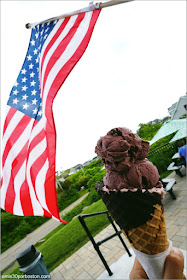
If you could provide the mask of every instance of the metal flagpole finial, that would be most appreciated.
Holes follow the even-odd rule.
[[[28,30],[31,26],[30,25],[30,23],[27,23],[26,25],[25,23],[25,26]]]

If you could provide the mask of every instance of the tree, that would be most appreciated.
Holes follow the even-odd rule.
[[[139,124],[139,128],[137,132],[137,135],[144,140],[150,141],[154,136],[160,128],[162,126],[163,122],[161,123],[149,124],[145,124],[141,123]]]

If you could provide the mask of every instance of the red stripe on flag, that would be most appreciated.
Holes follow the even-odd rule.
[[[56,217],[56,218],[59,217],[59,211],[57,199],[56,186],[55,180],[54,171],[49,168],[46,176],[45,189],[46,198],[46,202],[48,206],[49,211],[53,214],[52,215]]]
[[[20,200],[23,212],[23,215],[26,216],[34,216],[34,214],[31,200],[30,196],[29,187],[27,181],[25,180],[21,187],[20,192]]]
[[[44,212],[44,215],[43,216],[48,218],[52,218],[52,217],[51,213],[50,213],[44,209],[43,208]]]
[[[13,209],[15,197],[14,184],[13,170],[11,170],[11,175],[9,184],[6,194],[5,203],[4,207],[5,211],[7,211],[11,213],[13,213]]]
[[[19,138],[20,136],[23,132],[29,123],[31,119],[29,116],[25,115],[24,115],[20,122],[19,122],[10,136],[6,144],[3,155],[2,160],[2,166],[4,167],[5,162],[8,155],[11,149]]]
[[[10,108],[6,117],[3,129],[3,136],[5,132],[9,123],[14,115],[17,111],[17,110],[11,107]]]

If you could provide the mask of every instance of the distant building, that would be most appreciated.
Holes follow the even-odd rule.
[[[88,165],[93,161],[91,160],[89,160],[83,163],[83,167],[87,166]]]
[[[75,174],[77,172],[84,167],[83,166],[82,164],[77,164],[77,165],[71,168],[70,171],[69,175]]]
[[[171,119],[171,117],[169,116],[167,116],[162,119],[156,119],[147,123],[148,124],[152,124],[161,123]]]
[[[178,101],[178,102],[175,103],[171,105],[172,106],[168,108],[168,111],[171,117],[171,120],[175,120],[180,118],[181,117],[185,114],[187,113],[187,95],[183,96],[181,96]]]
[[[153,124],[160,123],[164,120],[160,119],[156,119],[147,123],[148,124]]]
[[[99,158],[100,157],[96,156],[90,160],[87,161],[83,163],[83,167],[87,166],[88,165],[92,162],[98,160]]]
[[[169,116],[167,116],[163,118],[163,122],[165,122],[171,119],[171,117]]]

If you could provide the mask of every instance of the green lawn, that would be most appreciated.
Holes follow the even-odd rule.
[[[85,244],[89,241],[89,239],[86,234],[77,217],[76,216],[69,224],[62,227],[52,235],[41,245],[37,249],[41,252],[44,257],[44,262],[49,272],[53,270],[70,256]],[[91,217],[86,219],[86,223],[92,234],[94,236],[97,234],[109,224],[108,219],[106,215],[98,215],[100,216]],[[90,206],[82,212],[84,214],[97,212],[106,210],[104,203],[100,200]],[[9,274],[20,274],[18,266],[9,272]]]

